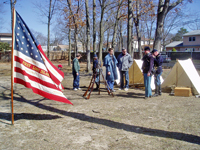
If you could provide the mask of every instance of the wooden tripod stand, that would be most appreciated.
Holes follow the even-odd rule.
[[[105,88],[106,88],[109,95],[110,95],[110,94],[114,97],[113,93],[108,84],[107,85],[107,81],[106,81],[102,71],[102,69],[103,68],[99,67],[98,66],[99,72],[95,71],[97,72],[93,73],[89,86],[87,90],[84,94],[83,97],[86,97],[86,99],[89,99],[91,94],[93,90],[94,84],[97,77],[99,74],[99,86],[98,93],[100,96],[100,75],[102,75],[103,83],[105,84]],[[89,94],[87,96],[87,94],[89,90]]]

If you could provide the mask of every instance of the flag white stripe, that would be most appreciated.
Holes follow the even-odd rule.
[[[44,86],[43,85],[29,79],[26,75],[22,75],[21,73],[16,73],[16,76],[13,77],[18,78],[22,80],[31,84],[31,86],[38,89],[46,92],[52,94],[62,97],[64,97],[65,99],[65,97],[61,91],[54,89]]]
[[[48,72],[48,70],[47,70],[45,65],[42,63],[31,58],[16,50],[14,50],[14,56],[17,56],[27,62],[38,67],[39,68],[44,70]]]
[[[61,82],[63,79],[63,78],[51,65],[42,54],[43,53],[40,53],[43,59],[46,66],[49,70],[49,71],[53,73],[56,78]]]
[[[26,67],[18,62],[15,63],[16,66],[14,67],[17,67],[25,71],[27,72],[25,73],[29,73],[28,74],[38,78],[42,80],[52,84],[55,85],[56,85],[52,80],[51,78],[41,74],[36,71],[33,70]]]

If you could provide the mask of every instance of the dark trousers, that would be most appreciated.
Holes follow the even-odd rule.
[[[79,86],[79,82],[80,80],[79,73],[78,71],[78,76],[74,70],[73,72],[73,78],[74,76],[73,85],[73,89],[77,88],[78,90]]]
[[[124,80],[123,75],[125,75],[125,77],[126,83],[125,88],[129,88],[129,71],[120,71],[120,88],[123,89],[124,87]]]

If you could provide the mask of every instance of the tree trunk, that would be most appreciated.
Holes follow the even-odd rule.
[[[74,42],[75,50],[74,48],[75,54],[75,58],[76,56],[76,55],[78,52],[78,32],[77,25],[75,25],[75,30],[74,34],[75,44]]]
[[[104,6],[105,0],[102,1],[101,9],[101,13],[100,26],[100,35],[99,50],[99,59],[102,63],[102,52],[103,44],[104,30],[103,20],[104,16],[104,9],[105,11]]]
[[[123,40],[122,27],[122,20],[120,23],[120,38],[121,48],[120,46],[119,51],[121,51],[124,46]]]
[[[104,31],[103,20],[101,20],[100,23],[100,36],[99,49],[99,59],[102,63],[102,53],[103,43]]]
[[[96,0],[93,0],[93,51],[96,55]]]
[[[134,0],[128,0],[128,23],[127,28],[128,32],[127,30],[128,33],[127,38],[127,52],[130,53],[131,53],[131,36],[132,32],[131,34],[132,30],[132,20],[133,22],[132,17],[132,1]]]
[[[136,26],[136,30],[138,41],[138,47],[139,57],[141,60],[142,56],[141,43],[141,34],[139,28],[139,24],[138,26],[139,22],[138,21],[138,25],[137,22],[135,26]]]
[[[138,41],[138,47],[139,57],[141,60],[142,56],[141,41],[141,33],[139,27],[140,20],[139,17],[139,0],[137,0],[136,3],[136,11],[137,15],[136,13],[135,24],[136,30]]]
[[[87,40],[86,45],[87,59],[87,72],[90,72],[90,26],[89,11],[88,4],[88,0],[85,0],[86,14],[86,30]]]
[[[170,0],[159,0],[158,4],[157,15],[157,22],[155,36],[154,44],[153,48],[158,50],[159,52],[161,49],[161,43],[163,31],[163,27],[165,18],[168,12],[175,7],[180,4],[183,0],[178,0],[170,5],[169,6]]]
[[[48,35],[47,46],[47,56],[49,59],[49,54],[50,40],[50,28],[51,14],[51,6],[52,0],[50,0],[49,6],[49,10],[48,21],[48,33],[47,37]]]
[[[69,26],[69,48],[68,61],[68,66],[72,67],[71,66],[71,28]]]
[[[109,46],[109,41],[110,33],[110,29],[108,29],[107,32],[107,52],[110,47]]]
[[[117,29],[119,20],[120,10],[120,0],[118,3],[118,7],[117,11],[116,20],[114,26],[114,30],[112,42],[112,48],[115,49],[117,43],[116,43]]]

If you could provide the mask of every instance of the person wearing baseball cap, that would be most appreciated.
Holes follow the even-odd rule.
[[[80,68],[79,61],[77,61],[81,58],[81,54],[77,53],[76,56],[77,57],[73,59],[72,69],[72,73],[74,78],[73,83],[73,90],[81,90],[81,88],[79,86],[80,78],[79,74]]]
[[[59,64],[58,67],[59,71],[60,70],[63,68],[61,64]]]
[[[154,72],[155,79],[154,84],[155,82],[155,94],[151,96],[155,97],[158,96],[162,94],[161,89],[161,85],[160,76],[161,76],[163,71],[162,68],[163,58],[158,51],[159,50],[153,49],[152,52],[152,54],[154,58],[154,66],[155,74]]]
[[[144,49],[145,53],[144,57],[142,59],[143,61],[142,68],[144,79],[145,93],[145,97],[144,97],[145,99],[150,98],[151,98],[152,94],[151,85],[151,76],[152,76],[151,72],[153,68],[154,63],[154,59],[150,52],[150,48],[149,47],[145,47]]]

